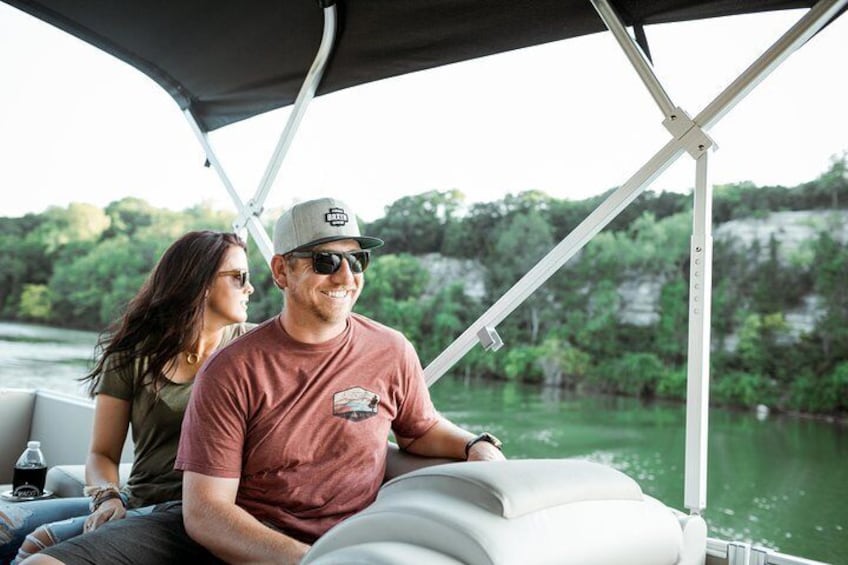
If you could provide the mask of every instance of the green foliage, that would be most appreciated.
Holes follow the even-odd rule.
[[[428,273],[414,256],[406,254],[376,256],[365,276],[365,284],[355,311],[402,331],[414,344],[421,341],[424,312],[420,299],[427,283]]]
[[[475,346],[453,369],[455,374],[607,391],[620,394],[684,398],[686,386],[691,195],[646,192],[496,327],[507,347],[493,354]],[[841,215],[833,221],[817,219],[817,235],[789,254],[776,240],[744,246],[717,240],[714,251],[712,318],[713,402],[744,406],[765,403],[775,408],[819,412],[848,412],[848,292],[848,255]],[[386,247],[377,251],[356,310],[403,332],[415,345],[424,364],[428,364],[562,239],[570,234],[607,195],[576,201],[554,199],[539,191],[528,191],[465,207],[463,193],[453,190],[405,196],[386,208],[386,215],[362,229],[387,240]],[[0,317],[100,330],[120,313],[164,250],[176,237],[191,229],[230,229],[233,216],[202,203],[180,213],[156,208],[137,198],[124,198],[101,210],[81,203],[15,218],[0,218]],[[793,188],[738,183],[716,187],[713,209],[716,223],[736,218],[763,217],[771,211],[845,206],[848,201],[848,162],[843,154],[818,179]],[[476,261],[487,286],[483,301],[467,296],[458,280],[429,280],[428,260],[433,254]],[[248,247],[253,293],[249,319],[259,322],[278,313],[283,301],[255,244]],[[648,322],[622,322],[631,295],[646,288],[659,294]],[[800,335],[786,320],[804,306],[813,313],[812,328]]]
[[[497,237],[496,254],[489,262],[494,268],[487,269],[489,294],[494,297],[500,296],[516,283],[521,277],[549,251],[553,244],[550,226],[540,214],[529,212],[521,212],[511,217],[502,233]],[[523,305],[520,312],[522,328],[525,328],[531,344],[537,343],[542,332],[542,308],[551,301],[550,292],[545,288],[540,288]]]
[[[420,357],[425,364],[435,358],[444,348],[464,331],[482,312],[480,304],[466,296],[462,284],[449,284],[432,296],[424,299],[419,340],[413,342],[417,347]]]
[[[846,292],[846,281],[848,281],[848,247],[833,239],[829,232],[821,234],[814,246],[817,275],[815,279],[814,288],[826,308],[823,318],[819,321],[813,338],[820,348],[825,366],[829,368],[843,361],[848,361],[848,292]]]
[[[668,370],[660,377],[657,387],[656,393],[658,397],[678,400],[682,400],[686,398],[687,386],[687,367],[683,365]]]
[[[783,186],[758,187],[749,182],[715,186],[714,190],[713,213],[715,223],[721,223],[734,219],[755,216],[771,211],[788,210],[802,210],[845,207],[848,197],[848,155],[844,154],[832,158],[830,169],[815,180],[791,189]]]
[[[544,376],[540,363],[540,358],[543,351],[542,347],[524,346],[518,346],[520,347],[510,348],[506,355],[504,367],[505,374],[508,379],[522,382],[537,383],[542,381]]]
[[[19,315],[20,319],[40,322],[49,320],[51,312],[51,303],[49,290],[46,285],[32,284],[27,284],[23,286],[23,290],[20,301]]]
[[[54,207],[48,208],[42,215],[42,220],[37,228],[27,236],[42,245],[48,255],[53,254],[70,244],[77,243],[92,243],[98,240],[103,233],[109,226],[111,221],[104,211],[90,204],[72,203],[65,209]]]
[[[104,238],[111,238],[121,234],[131,238],[137,231],[154,223],[161,212],[151,206],[142,199],[134,198],[125,198],[111,203],[103,210],[110,219],[110,226],[103,234]]]
[[[741,371],[734,371],[719,375],[712,384],[710,393],[712,400],[725,404],[746,407],[754,406],[759,404],[772,405],[777,401],[775,382],[764,375]]]
[[[739,343],[737,347],[737,353],[742,370],[755,374],[774,379],[783,380],[786,376],[784,372],[785,366],[781,363],[782,353],[786,348],[782,345],[788,340],[787,325],[782,313],[775,313],[766,315],[750,314],[744,321],[739,331]]]
[[[451,256],[465,258],[474,258],[489,257],[494,247],[494,243],[490,238],[496,233],[505,213],[500,202],[474,203],[466,215],[457,226],[451,226],[449,233],[451,240],[445,241],[444,252]]]
[[[567,388],[576,388],[589,372],[592,364],[592,357],[586,352],[581,350],[564,340],[554,337],[549,337],[537,348],[539,356],[538,362],[544,374],[544,380],[546,384],[553,384]]]
[[[844,411],[848,410],[848,361],[844,361],[836,366],[829,374],[825,376],[822,388],[819,392],[821,399],[821,403],[818,407],[817,411],[824,412],[834,412],[838,410]]]
[[[619,351],[618,344],[621,327],[618,322],[618,314],[620,307],[620,297],[614,282],[602,279],[597,285],[591,297],[587,315],[582,326],[577,329],[575,337],[577,346],[588,352],[596,359],[610,359],[616,357]]]
[[[180,213],[151,207],[139,199],[125,199],[112,203],[104,211],[87,204],[70,204],[67,208],[51,207],[41,214],[32,214],[19,218],[0,218],[0,315],[7,318],[39,321],[56,325],[101,330],[118,315],[138,289],[165,248],[189,229],[228,229],[232,216],[202,205]]]
[[[816,376],[810,373],[806,373],[801,375],[791,383],[790,407],[801,411],[817,413],[832,413],[848,411],[848,362],[841,362],[830,373]]]
[[[681,278],[676,278],[663,286],[660,293],[660,320],[657,327],[656,349],[665,362],[675,365],[680,365],[684,363],[687,354],[688,342],[686,329],[688,328],[688,283]]]
[[[360,307],[368,308],[368,303],[375,303],[381,300],[390,300],[401,301],[413,298],[417,299],[422,295],[428,283],[429,273],[416,258],[408,254],[399,254],[395,255],[378,255],[372,263],[366,277],[367,282],[359,301]]]
[[[440,251],[443,243],[444,227],[452,221],[464,198],[460,191],[447,191],[443,192],[432,191],[401,198],[386,208],[386,216],[368,225],[368,231],[386,242],[385,248],[386,252],[397,253],[403,252],[418,254]]]
[[[249,321],[256,323],[263,321],[279,314],[283,304],[282,293],[275,285],[269,268],[257,245],[248,241],[248,263],[251,283],[254,288],[254,292],[250,297],[248,312]]]
[[[831,161],[831,165],[829,169],[814,181],[802,184],[799,192],[803,195],[804,199],[796,209],[825,208],[837,209],[841,206],[845,207],[848,200],[848,153],[844,153],[840,156],[834,156]]]
[[[88,254],[56,267],[49,284],[54,300],[53,317],[60,320],[79,320],[89,329],[102,329],[119,316],[126,304],[138,290],[160,255],[173,240],[148,234],[130,240],[125,236],[119,236],[101,243]]]
[[[52,264],[48,257],[42,244],[33,238],[25,237],[41,224],[41,218],[32,214],[19,218],[0,218],[0,316],[14,320],[18,315],[23,287],[27,284],[45,284],[49,277]]]
[[[651,353],[627,353],[620,357],[607,360],[599,364],[593,371],[593,381],[601,386],[604,391],[613,393],[644,397],[654,397],[657,391],[657,386],[664,376],[665,368],[661,360],[655,355]]]

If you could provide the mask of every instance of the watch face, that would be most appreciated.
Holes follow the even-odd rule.
[[[485,432],[480,434],[468,442],[465,449],[467,459],[469,452],[470,448],[477,443],[482,442],[486,442],[492,444],[495,448],[500,449],[502,448],[502,443],[497,437],[487,432]]]
[[[498,438],[491,434],[487,432],[481,434],[480,441],[486,441],[490,443],[499,449],[502,447],[502,442]]]

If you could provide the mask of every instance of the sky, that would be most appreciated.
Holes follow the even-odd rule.
[[[266,210],[325,195],[341,196],[368,222],[382,216],[386,206],[401,197],[431,190],[460,190],[468,203],[493,201],[511,193],[537,189],[557,198],[582,199],[622,184],[669,140],[661,113],[609,33],[521,50],[390,79],[316,98],[311,104],[266,203]],[[204,201],[223,208],[231,204],[214,171],[203,167],[205,156],[175,102],[142,72],[0,2],[0,193],[0,216],[16,216],[78,201],[102,206],[126,196],[142,197],[153,205],[179,210]],[[745,181],[792,186],[815,178],[827,170],[832,158],[848,151],[848,82],[844,59],[848,49],[847,15],[823,31],[773,73],[709,132],[719,148],[710,157],[710,181],[719,184]],[[646,31],[657,73],[674,103],[694,116],[803,14],[801,10],[648,27]],[[253,196],[288,115],[286,108],[211,133],[212,144],[244,200]],[[685,155],[649,188],[686,192],[694,185],[694,162]]]

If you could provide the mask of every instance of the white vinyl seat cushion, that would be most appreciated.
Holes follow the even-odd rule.
[[[681,517],[661,503],[643,495],[635,481],[610,467],[582,460],[515,460],[498,462],[453,463],[424,468],[396,478],[384,485],[373,505],[334,527],[315,543],[302,563],[359,563],[354,556],[370,544],[394,543],[423,548],[449,559],[472,565],[503,564],[584,564],[676,565],[703,562],[707,533],[700,518]],[[386,562],[394,553],[385,553],[379,563],[426,563],[401,556]]]
[[[420,565],[462,565],[462,562],[436,551],[419,546],[404,543],[392,542],[372,542],[352,546],[348,546],[339,552],[330,552],[308,562],[314,565],[395,565],[400,563]]]
[[[85,484],[85,465],[58,465],[60,466],[51,467],[48,471],[45,485],[45,489],[52,491],[56,497],[66,498],[73,497],[84,497],[83,491]],[[132,463],[121,463],[119,467],[119,475],[121,479],[121,487],[125,483],[130,474],[132,467]]]

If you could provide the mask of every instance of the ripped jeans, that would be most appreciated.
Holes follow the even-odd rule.
[[[62,498],[25,502],[9,502],[0,504],[0,565],[7,565],[17,563],[31,552],[24,552],[16,558],[19,549],[27,538],[40,549],[79,535],[83,533],[84,524],[90,513],[88,496],[77,498]],[[153,506],[148,506],[127,511],[127,517],[146,514],[152,510]],[[31,536],[41,525],[45,536]],[[39,537],[48,539],[49,543],[44,543]]]

